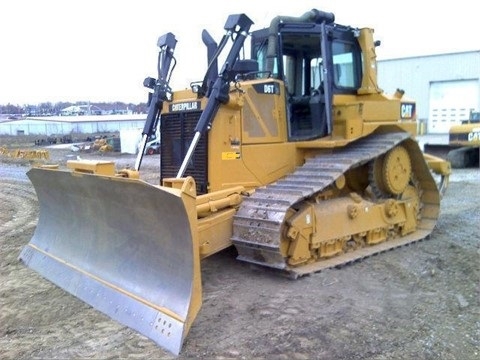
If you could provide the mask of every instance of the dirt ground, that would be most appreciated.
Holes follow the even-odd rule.
[[[234,359],[268,358],[279,359],[480,359],[480,308],[479,304],[480,256],[480,169],[459,169],[454,171],[449,188],[442,202],[441,214],[436,228],[428,239],[378,255],[339,269],[326,270],[294,281],[236,260],[235,250],[231,248],[202,261],[203,306],[186,339],[179,358]],[[32,237],[38,216],[38,205],[35,193],[25,174],[29,167],[29,161],[4,160],[0,165],[0,359],[106,359],[129,358],[167,359],[174,357],[143,336],[109,318],[47,281],[18,261],[19,253]],[[159,154],[145,158],[143,178],[147,181],[157,182]],[[134,155],[79,155],[86,158],[113,158],[121,164],[134,166]],[[80,154],[65,150],[51,150],[52,160],[62,163]]]

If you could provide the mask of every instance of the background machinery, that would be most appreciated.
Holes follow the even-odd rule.
[[[452,126],[449,130],[448,139],[448,144],[424,143],[424,149],[425,153],[440,157],[448,160],[453,168],[479,167],[480,143],[480,111],[476,111],[470,110],[469,120],[464,120],[461,124]]]
[[[377,85],[375,46],[372,29],[336,25],[333,14],[312,9],[299,17],[277,16],[267,28],[250,32],[252,21],[244,14],[229,15],[225,25],[225,34],[218,45],[205,30],[201,36],[207,47],[209,65],[203,80],[192,84],[190,89],[173,92],[168,85],[174,60],[175,36],[169,33],[159,38],[158,79],[147,78],[144,83],[151,91],[142,147],[160,124],[161,185],[150,184],[138,178],[144,151],[139,151],[134,170],[117,170],[114,163],[102,161],[68,161],[69,171],[33,167],[28,173],[39,199],[40,215],[35,234],[19,256],[24,263],[54,283],[118,321],[133,328],[173,353],[179,353],[185,338],[201,306],[201,259],[233,245],[237,248],[239,260],[275,269],[294,278],[361,258],[425,238],[433,231],[439,214],[441,193],[445,188],[450,170],[447,162],[431,158],[425,159],[414,137],[417,128],[414,101],[405,97],[402,90],[388,96]],[[431,170],[438,172],[444,181],[436,185]],[[250,40],[251,57],[244,57],[248,36]],[[222,57],[223,64],[219,71],[217,65]]]

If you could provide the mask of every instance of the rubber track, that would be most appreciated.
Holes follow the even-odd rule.
[[[363,258],[426,238],[435,226],[439,211],[439,194],[435,183],[416,141],[407,133],[401,133],[379,134],[371,135],[345,147],[336,150],[330,154],[323,154],[306,160],[305,164],[289,175],[277,182],[256,190],[252,196],[245,198],[239,210],[234,217],[232,241],[239,253],[238,259],[244,261],[285,271],[293,278],[328,268],[337,267]],[[371,161],[402,142],[409,152],[412,162],[412,170],[419,183],[421,190],[421,219],[415,232],[406,236],[390,240],[377,245],[364,247],[332,258],[296,267],[288,266],[280,248],[281,230],[286,213],[290,207],[324,190],[348,170]]]

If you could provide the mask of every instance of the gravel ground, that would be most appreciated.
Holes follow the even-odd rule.
[[[294,281],[235,260],[235,249],[230,248],[202,261],[203,306],[187,337],[179,358],[245,359],[258,358],[295,359],[478,359],[480,355],[479,259],[480,232],[480,169],[458,169],[452,174],[450,187],[442,201],[441,214],[436,228],[428,239],[372,257],[345,267],[324,271]],[[175,358],[146,338],[110,319],[47,281],[18,261],[19,253],[32,237],[38,215],[38,204],[34,190],[25,175],[30,161],[4,160],[0,165],[0,305],[0,355],[1,359],[144,358],[154,359]],[[149,182],[158,182],[158,154],[145,158],[142,177]],[[119,167],[133,166],[135,156],[106,154],[80,154],[80,156],[116,160]],[[51,149],[51,161],[64,164],[66,160],[79,156],[68,149]]]

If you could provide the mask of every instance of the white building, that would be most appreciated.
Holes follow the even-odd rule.
[[[57,135],[89,134],[98,133],[119,132],[124,129],[134,129],[143,128],[147,115],[145,114],[133,114],[129,115],[103,115],[81,116],[60,116],[38,117],[27,117],[23,119],[0,122],[0,135],[42,135],[46,136]]]
[[[452,125],[460,124],[462,120],[468,119],[470,110],[480,110],[480,50],[472,51],[436,55],[383,60],[378,62],[378,81],[381,88],[387,93],[393,94],[397,88],[405,90],[405,95],[417,101],[417,117],[426,132],[432,134],[446,134]]]
[[[73,116],[94,115],[102,115],[102,111],[99,107],[90,105],[73,105],[63,109],[60,111],[60,115],[65,116]]]

